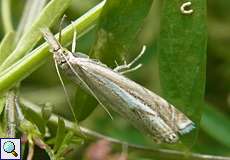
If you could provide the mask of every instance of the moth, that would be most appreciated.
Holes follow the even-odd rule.
[[[164,99],[147,89],[126,77],[119,71],[131,65],[118,66],[115,70],[108,67],[97,60],[91,59],[86,55],[78,52],[74,53],[62,47],[61,45],[48,28],[42,29],[42,31],[44,38],[50,46],[54,59],[59,67],[61,68],[66,75],[87,92],[93,95],[102,106],[108,107],[119,114],[125,119],[130,121],[134,126],[145,134],[149,135],[154,140],[157,142],[175,143],[179,140],[179,136],[189,132],[194,128],[194,123],[184,114]],[[142,52],[144,52],[145,46]]]

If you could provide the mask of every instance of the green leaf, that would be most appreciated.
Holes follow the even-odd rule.
[[[134,41],[138,34],[143,23],[144,19],[147,15],[150,9],[153,0],[145,0],[145,2],[138,0],[127,1],[119,0],[110,0],[105,2],[106,3],[103,9],[100,17],[99,26],[97,32],[97,38],[95,43],[92,49],[90,54],[94,57],[98,58],[110,66],[115,66],[115,60],[120,63],[122,56],[126,53],[128,53],[130,48],[132,48],[136,45]],[[82,102],[78,107],[79,112],[84,115],[80,118],[85,119],[92,112],[97,105],[95,100],[90,96],[85,93],[81,93],[83,98],[87,96],[86,100]],[[80,96],[79,94],[76,96]]]
[[[11,42],[14,42],[15,34],[14,32],[8,32],[4,37],[0,44],[0,63],[1,65],[8,56],[9,56],[13,49],[14,45],[12,45],[13,43]]]
[[[40,14],[43,8],[46,3],[47,0],[43,0],[35,1],[31,0],[33,1],[26,1],[23,12],[18,29],[17,28],[16,39],[16,43],[21,37],[31,26],[36,19]]]
[[[75,144],[79,144],[80,145],[84,144],[84,139],[81,138],[76,136],[73,136],[71,139],[71,143]]]
[[[32,110],[32,109],[24,107],[23,112],[24,110],[24,114],[26,118],[27,119],[38,127],[39,131],[44,135],[45,133],[45,129],[46,125],[45,122],[40,115]]]
[[[53,25],[56,20],[60,17],[70,4],[71,0],[52,0],[43,10],[41,13],[29,29],[25,33],[20,40],[17,45],[17,46],[13,52],[5,61],[2,65],[1,64],[0,71],[1,71],[5,69],[14,63],[22,57],[27,53],[34,47],[41,37],[42,35],[40,29],[45,27],[49,27]]]
[[[194,13],[187,15],[181,13],[180,8],[182,2],[178,0],[174,1],[163,1],[162,5],[161,18],[161,29],[158,46],[158,50],[159,58],[158,56],[159,66],[160,80],[163,93],[164,97],[171,103],[178,108],[192,119],[196,123],[196,127],[198,128],[201,115],[201,110],[203,102],[204,96],[205,81],[206,67],[206,45],[207,41],[206,26],[206,0],[192,1],[192,6],[191,6],[194,11]]]
[[[5,96],[0,96],[0,116],[3,110],[4,110],[5,104],[5,99],[6,101]]]
[[[101,59],[104,62],[110,66],[114,66],[114,61],[119,60],[124,53],[128,53],[130,48],[134,47],[136,45],[134,41],[137,36],[144,19],[147,15],[150,9],[153,0],[145,0],[145,2],[138,0],[125,1],[121,0],[110,0],[106,2],[106,3],[101,14],[100,19],[99,25],[97,33],[97,38],[91,53],[96,57]]]
[[[55,156],[57,159],[65,157],[63,158],[65,158],[67,152],[72,150],[71,147],[72,147],[71,144],[83,144],[84,141],[81,138],[74,136],[74,132],[70,131],[68,131],[68,132],[65,136],[64,138],[63,136],[63,141],[57,152]]]
[[[72,142],[73,136],[74,138],[74,133],[71,131],[70,131],[63,137],[63,141],[58,150],[56,154],[57,159],[58,158],[62,158],[64,155],[66,150],[69,149],[70,145]]]
[[[46,123],[47,123],[52,113],[53,105],[49,103],[47,103],[42,106],[41,114],[42,112],[42,117],[45,122]]]
[[[74,110],[78,121],[82,121],[85,120],[96,107],[98,103],[96,99],[88,94],[86,93],[85,92],[85,91],[80,88],[78,88],[76,92],[75,99],[75,105]]]
[[[229,139],[230,131],[230,118],[225,115],[219,111],[219,110],[214,107],[210,105],[204,104],[204,112],[202,118],[201,124],[201,128],[213,138],[222,144],[223,144],[226,146],[230,147],[230,137]]]
[[[1,3],[1,10],[3,11],[1,11],[3,23],[3,27],[5,31],[5,33],[6,33],[10,32],[14,30],[13,27],[11,17],[11,0],[2,0]]]
[[[56,142],[54,146],[54,152],[58,151],[62,144],[65,136],[65,124],[63,119],[59,117],[58,120],[58,127],[56,137]]]

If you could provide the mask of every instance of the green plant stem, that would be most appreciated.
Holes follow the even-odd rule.
[[[49,47],[47,43],[44,43],[25,56],[19,61],[5,70],[4,72],[0,74],[0,94],[1,94],[18,82],[25,78],[32,72],[40,66],[43,60],[49,56],[50,54],[48,51]],[[86,33],[95,26],[96,22],[98,19],[105,2],[106,1],[104,1],[99,4],[90,10],[71,24],[64,29],[62,33],[62,44],[64,45],[68,45],[72,40],[72,36],[75,29],[76,29],[78,34],[78,38],[85,34]],[[55,36],[58,37],[58,35]]]
[[[10,5],[11,7],[10,3],[11,5],[11,0],[2,0],[1,7],[2,12],[3,26],[5,33],[12,32],[14,30],[13,27],[11,19],[11,12]]]
[[[173,150],[165,149],[159,149],[155,148],[155,149],[133,144],[128,144],[129,150],[129,152],[133,152],[138,154],[147,158],[158,157],[170,159],[178,159],[183,160],[181,159],[192,160],[230,160],[230,157],[215,156],[196,153],[190,153]],[[83,131],[86,136],[86,140],[89,141],[93,141],[99,139],[105,139],[111,142],[115,145],[123,146],[121,145],[126,144],[128,143],[111,137],[105,136],[101,134],[83,127],[80,127],[81,131],[77,130],[74,123],[70,121],[63,118],[63,119],[65,123],[66,129],[73,131],[76,135],[81,135]],[[39,114],[41,113],[41,109],[40,107],[25,99],[21,98],[20,99],[20,104],[25,107],[30,109]],[[50,123],[57,125],[58,123],[58,115],[52,114],[49,120]]]
[[[16,98],[16,94],[15,90],[11,90],[7,93],[6,104],[6,116],[7,122],[6,120],[7,126],[7,137],[14,138],[15,138],[16,132],[16,114],[15,116],[16,110],[16,104],[15,102]]]

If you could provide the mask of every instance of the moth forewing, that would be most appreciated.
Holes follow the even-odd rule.
[[[88,59],[78,59],[75,58],[71,59],[73,65],[77,65],[80,66],[85,73],[86,75],[86,72],[90,73],[94,73],[95,76],[100,76],[106,78],[110,81],[124,89],[124,90],[137,99],[141,101],[148,106],[149,110],[152,110],[158,113],[174,131],[179,133],[182,134],[188,132],[192,129],[194,128],[194,123],[186,116],[172,105],[162,98],[154,93],[120,74],[105,66],[106,65],[101,65],[101,63],[95,63],[95,61]]]
[[[182,113],[164,99],[126,77],[103,64],[97,61],[90,59],[79,54],[74,55],[69,51],[67,51],[61,47],[58,49],[54,47],[60,43],[54,44],[51,43],[56,42],[51,38],[47,38],[51,33],[47,34],[44,34],[46,40],[48,40],[54,54],[54,58],[67,75],[72,79],[80,86],[95,97],[103,106],[107,106],[128,120],[141,131],[151,136],[155,141],[163,141],[169,143],[175,143],[178,139],[178,133],[183,134],[188,132],[195,127],[194,126],[193,122]]]
[[[90,59],[80,58],[73,58],[75,57],[69,59],[72,65],[82,78],[87,84],[96,94],[101,101],[112,109],[120,114],[127,119],[132,123],[138,128],[156,139],[164,141],[168,143],[173,143],[178,140],[177,131],[180,133],[176,120],[177,115],[183,115],[183,118],[187,119],[189,123],[191,122],[186,116],[181,113],[175,108],[160,97],[136,83],[132,81],[102,64],[94,61]],[[169,112],[170,110],[175,116],[171,116]],[[76,77],[74,81],[78,81]],[[172,117],[174,117],[170,120],[168,120]]]

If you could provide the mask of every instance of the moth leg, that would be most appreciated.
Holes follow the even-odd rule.
[[[119,73],[124,74],[130,72],[132,72],[138,69],[142,66],[142,64],[138,64],[138,65],[132,68],[127,68],[127,69],[123,71],[119,71]]]
[[[119,66],[118,64],[117,67],[112,70],[116,71],[122,74],[123,74],[134,71],[138,69],[142,66],[142,64],[138,64],[138,65],[132,68],[130,67],[134,64],[132,63],[133,61],[131,63],[127,64],[125,60],[124,63],[124,64]],[[115,63],[117,64],[116,61]]]
[[[139,55],[133,60],[128,64],[127,64],[125,60],[124,63],[125,64],[116,67],[115,69],[114,67],[114,71],[120,72],[122,74],[134,71],[138,69],[142,66],[142,64],[138,64],[138,65],[132,68],[131,68],[134,63],[139,60],[144,53],[146,49],[146,48],[145,44],[142,48],[142,49]]]

